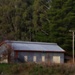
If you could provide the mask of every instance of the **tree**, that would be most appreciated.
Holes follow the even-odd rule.
[[[74,22],[75,16],[75,1],[73,0],[0,0],[0,40],[5,39],[14,40],[18,40],[35,41],[40,41],[51,42],[55,42],[62,46],[65,50],[71,50],[71,45],[72,41],[70,37],[71,37],[71,33],[70,35],[69,30],[71,29],[75,30],[75,20]]]
[[[34,32],[34,41],[48,41],[46,40],[46,36],[44,32],[46,32],[48,28],[48,25],[47,24],[48,24],[48,21],[47,21],[48,0],[34,0],[34,3],[33,3],[33,32]],[[45,31],[43,32],[43,31]]]
[[[0,48],[0,62],[6,63],[4,62],[12,63],[14,61],[14,57],[13,52],[14,52],[11,46],[11,45],[4,43],[6,44],[1,45]],[[4,61],[5,60],[7,61]]]
[[[50,10],[49,8],[48,14],[50,22],[50,36],[51,42],[56,42],[60,45],[65,49],[67,50],[71,50],[71,41],[72,41],[70,37],[71,37],[69,31],[69,30],[74,28],[75,30],[75,24],[74,26],[75,22],[74,21],[75,17],[75,13],[73,12],[75,12],[74,8],[75,4],[75,1],[71,0],[52,0],[50,4]]]

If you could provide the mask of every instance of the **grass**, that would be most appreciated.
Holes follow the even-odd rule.
[[[0,64],[0,75],[2,74],[3,75],[75,75],[75,64],[63,64],[59,65],[53,64],[42,64],[28,63],[18,63],[14,64]]]

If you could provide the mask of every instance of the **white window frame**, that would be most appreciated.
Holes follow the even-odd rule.
[[[28,56],[24,56],[24,59],[27,63],[28,59]]]
[[[45,56],[43,54],[42,58],[42,62],[45,62]]]
[[[33,62],[36,62],[36,56],[33,56]]]

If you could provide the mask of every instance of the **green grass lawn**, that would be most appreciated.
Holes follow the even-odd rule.
[[[2,74],[3,75],[75,75],[75,65],[67,64],[56,65],[54,64],[42,64],[28,63],[18,63],[14,64],[0,64],[0,75]]]

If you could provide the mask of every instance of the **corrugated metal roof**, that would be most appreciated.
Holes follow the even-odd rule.
[[[55,43],[49,43],[39,42],[35,42],[21,41],[10,41],[6,40],[5,42],[11,44],[12,48],[15,50],[23,50],[36,51],[53,51],[56,52],[54,51],[59,52],[64,52],[64,50]]]

